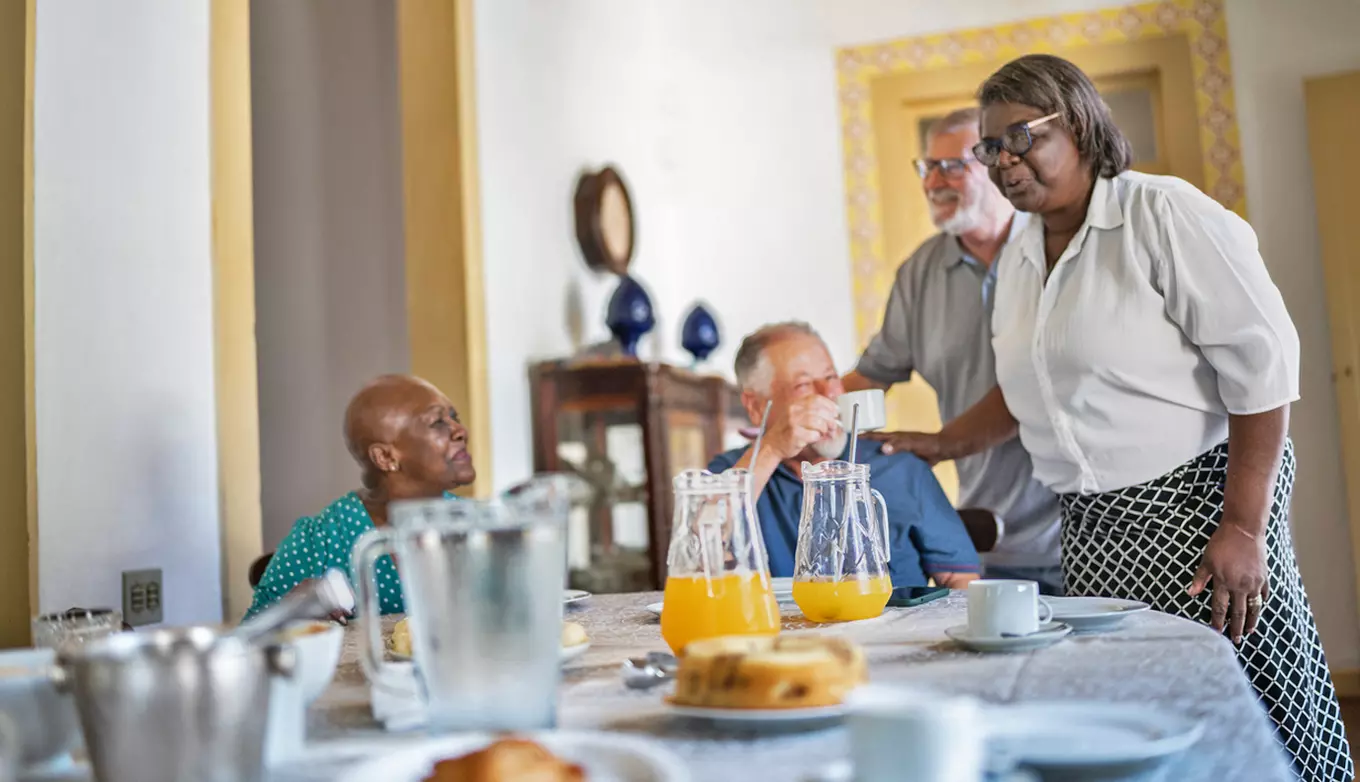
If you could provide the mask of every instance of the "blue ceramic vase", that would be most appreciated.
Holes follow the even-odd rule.
[[[701,304],[696,303],[684,321],[682,327],[681,346],[694,357],[696,364],[705,360],[720,344],[720,334],[716,321],[710,312]]]
[[[626,355],[636,357],[639,339],[655,327],[655,318],[651,300],[642,285],[630,277],[624,276],[610,299],[606,316],[606,324]]]

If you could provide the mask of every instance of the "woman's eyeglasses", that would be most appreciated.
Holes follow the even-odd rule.
[[[938,169],[946,179],[956,179],[962,176],[966,171],[968,163],[974,159],[970,157],[963,158],[923,159],[914,159],[913,164],[915,169],[921,179],[927,178],[933,169]]]
[[[974,157],[982,164],[989,167],[996,165],[1003,150],[1017,157],[1022,157],[1032,149],[1034,140],[1031,130],[1062,115],[1059,111],[1043,117],[1009,126],[1001,138],[984,138],[972,148]]]

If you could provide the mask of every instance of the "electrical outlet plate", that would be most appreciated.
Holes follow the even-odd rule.
[[[141,626],[160,623],[163,619],[162,602],[162,570],[157,568],[133,571],[126,571],[122,573],[123,617],[125,622],[132,626]]]

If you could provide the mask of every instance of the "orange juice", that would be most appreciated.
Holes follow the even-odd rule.
[[[663,638],[677,655],[691,641],[726,635],[776,635],[780,630],[780,613],[768,580],[755,573],[738,574],[733,573],[711,578],[700,576],[668,577],[664,591],[661,630]]]
[[[793,585],[793,598],[808,620],[819,623],[849,621],[871,618],[881,614],[892,591],[891,581],[886,574],[863,579],[795,581]]]

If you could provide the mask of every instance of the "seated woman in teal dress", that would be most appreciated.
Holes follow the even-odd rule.
[[[410,376],[388,375],[370,382],[352,399],[345,413],[344,435],[347,448],[361,469],[361,488],[336,500],[318,515],[299,519],[273,556],[256,589],[247,618],[273,604],[305,581],[319,577],[331,568],[338,568],[354,577],[349,560],[356,540],[364,532],[387,524],[389,503],[402,500],[438,497],[475,481],[476,473],[467,447],[468,435],[448,397],[426,381]],[[377,562],[376,575],[382,613],[404,613],[398,573],[390,557],[384,556]]]

